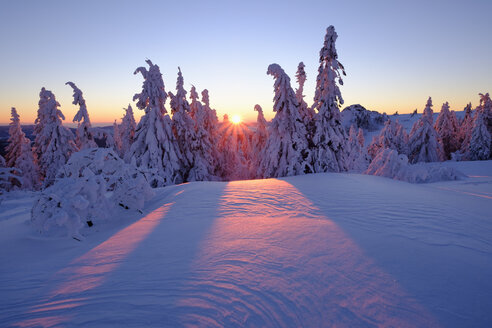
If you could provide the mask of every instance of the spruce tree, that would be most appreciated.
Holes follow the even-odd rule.
[[[260,105],[256,104],[254,110],[258,112],[257,119],[256,128],[253,136],[252,145],[252,152],[251,171],[255,179],[261,177],[261,173],[258,169],[260,166],[261,158],[261,154],[263,153],[266,143],[268,139],[268,124],[265,118],[264,119],[263,111]]]
[[[51,91],[47,90],[43,87],[40,93],[38,115],[35,121],[34,135],[35,133],[34,150],[37,157],[41,177],[44,181],[42,186],[47,187],[54,183],[58,169],[66,163],[72,153],[78,151],[74,141],[74,137],[71,131],[62,125],[62,120],[66,119],[59,108],[60,104],[56,100],[55,96]]]
[[[236,147],[236,140],[233,135],[233,127],[231,123],[227,114],[224,114],[222,121],[220,123],[218,147],[219,153],[219,165],[217,171],[222,180],[227,181],[232,180],[236,168],[239,164],[239,160],[235,151]]]
[[[113,124],[113,137],[114,143],[113,147],[116,153],[121,157],[123,157],[122,150],[122,143],[121,134],[119,126],[115,120]]]
[[[133,110],[130,103],[127,108],[124,108],[125,114],[122,119],[122,122],[118,129],[120,133],[121,146],[120,153],[123,159],[125,158],[127,153],[129,152],[135,136],[136,124],[134,117]]]
[[[268,137],[261,159],[259,169],[261,176],[265,178],[298,175],[314,172],[311,163],[311,156],[306,137],[306,129],[299,112],[299,106],[293,90],[290,83],[290,79],[281,67],[277,64],[271,64],[268,68],[267,74],[271,75],[275,78],[274,89],[275,92],[273,109],[276,114],[269,128]]]
[[[449,106],[448,101],[442,105],[442,108],[436,120],[434,127],[438,134],[439,138],[439,142],[444,152],[445,159],[451,159],[451,153],[455,152],[458,148],[458,135],[457,128],[458,130],[456,119],[454,112],[449,112]]]
[[[196,181],[195,177],[191,177],[191,180],[190,180],[188,176],[195,163],[195,155],[193,149],[193,147],[196,142],[196,137],[194,129],[194,122],[190,115],[190,106],[186,98],[186,91],[184,88],[184,80],[180,69],[178,66],[178,74],[176,86],[176,96],[171,92],[168,93],[171,99],[170,104],[172,116],[172,128],[182,155],[182,170],[181,174],[184,179],[184,181]]]
[[[320,65],[318,71],[313,107],[317,112],[315,118],[315,132],[313,137],[314,149],[314,172],[339,172],[348,170],[347,161],[347,137],[344,129],[341,123],[339,107],[343,104],[343,99],[339,88],[337,84],[343,85],[341,74],[345,75],[344,66],[338,61],[338,57],[335,45],[337,34],[333,26],[329,26],[326,33],[323,47],[320,51]]]
[[[85,101],[82,91],[72,82],[66,82],[66,85],[72,86],[73,92],[73,105],[79,105],[79,109],[73,119],[73,122],[78,122],[78,127],[76,131],[76,145],[80,150],[97,147],[97,144],[95,143],[90,120]]]
[[[313,109],[308,106],[304,99],[304,93],[303,95],[305,80],[306,82],[306,74],[304,68],[305,66],[303,62],[300,62],[296,73],[296,79],[298,84],[298,88],[296,90],[296,98],[299,105],[299,110],[301,117],[305,123],[308,129],[311,124],[315,113]]]
[[[206,140],[207,138],[206,144],[212,145],[207,155],[209,164],[212,169],[215,180],[218,175],[219,168],[219,158],[218,146],[219,140],[219,124],[216,112],[216,110],[210,107],[209,93],[207,89],[204,89],[201,94],[202,96],[202,101],[203,105],[202,108],[205,114],[203,122],[203,127],[206,132]]]
[[[358,140],[360,146],[363,147],[365,146],[365,140],[363,130],[362,128],[359,128],[357,136],[357,140]]]
[[[483,113],[483,117],[484,123],[485,124],[490,135],[492,135],[492,101],[489,95],[489,93],[483,94],[479,93],[480,99],[480,103],[479,110]]]
[[[227,115],[224,115],[224,119],[219,130],[221,131],[219,145],[220,161],[218,172],[224,181],[248,179],[252,177],[251,168],[251,160],[250,137],[249,129],[240,124],[238,125],[230,122]]]
[[[369,157],[367,151],[363,145],[363,134],[361,135],[362,129],[357,133],[354,125],[352,125],[349,131],[349,139],[348,144],[350,148],[347,161],[348,163],[348,169],[353,172],[361,173],[365,171],[368,167],[369,163]]]
[[[21,149],[25,138],[25,134],[21,128],[19,116],[15,108],[13,106],[11,109],[11,122],[9,125],[9,133],[8,144],[6,148],[6,167],[14,167],[16,161],[21,155]]]
[[[12,184],[26,190],[39,190],[41,182],[38,167],[36,164],[31,146],[31,141],[27,138],[21,128],[19,116],[15,108],[12,108],[11,114],[12,114],[9,132],[9,136],[7,149],[7,165],[14,168],[14,173],[17,177],[12,182]]]
[[[407,154],[407,145],[408,137],[405,131],[401,125],[398,120],[393,121],[389,118],[385,123],[383,128],[378,136],[374,137],[371,143],[368,148],[368,152],[370,156],[374,159],[377,155],[377,153],[383,149],[387,149],[387,148],[396,150],[400,154]]]
[[[472,134],[473,124],[472,106],[470,102],[464,109],[465,113],[464,117],[460,124],[459,131],[459,139],[460,153],[467,154],[469,150],[471,134]]]
[[[409,160],[411,163],[424,162],[437,162],[443,160],[443,152],[441,144],[439,142],[437,133],[433,127],[433,121],[432,100],[430,96],[423,113],[421,117],[413,126],[409,136],[408,149],[409,147]]]
[[[172,131],[172,122],[165,107],[165,103],[167,96],[159,66],[153,64],[150,60],[145,60],[149,66],[148,70],[144,67],[137,68],[134,74],[141,73],[144,79],[141,93],[136,93],[132,100],[137,100],[137,107],[145,112],[140,121],[136,129],[134,141],[129,152],[125,155],[129,162],[134,163],[145,175],[149,184],[153,187],[160,187],[172,184],[180,183],[183,181],[180,170],[181,162],[181,154],[175,137]]]
[[[483,110],[478,110],[475,116],[470,142],[468,158],[471,160],[487,160],[491,155],[491,135],[489,132],[485,120],[486,114]]]

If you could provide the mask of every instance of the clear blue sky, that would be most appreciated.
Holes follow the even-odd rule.
[[[295,71],[299,61],[304,61],[308,77],[305,88],[306,100],[311,104],[318,65],[318,56],[327,26],[334,25],[339,35],[337,46],[339,57],[348,74],[341,90],[346,105],[359,103],[373,110],[406,113],[416,109],[422,111],[428,96],[433,96],[435,111],[440,110],[442,102],[449,101],[452,109],[461,111],[467,102],[478,103],[478,92],[492,92],[492,0],[448,1],[217,1],[48,1],[0,0],[0,124],[9,122],[10,106],[16,106],[24,123],[32,123],[36,114],[39,91],[43,86],[55,93],[70,123],[77,109],[71,102],[71,88],[63,84],[72,80],[84,92],[92,122],[110,122],[123,116],[122,108],[132,101],[133,94],[141,90],[142,77],[132,75],[136,67],[144,65],[147,57],[160,66],[167,91],[174,91],[178,65],[182,69],[187,90],[194,84],[198,90],[209,89],[211,103],[220,116],[227,113],[255,119],[253,108],[257,102],[263,108],[268,119],[272,117],[273,78],[266,75],[268,64],[279,63],[290,76],[295,87]]]

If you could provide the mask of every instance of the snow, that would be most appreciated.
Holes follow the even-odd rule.
[[[217,326],[274,327],[374,327],[490,327],[492,323],[492,221],[490,215],[492,204],[492,161],[445,163],[469,176],[463,180],[424,184],[412,184],[370,175],[325,173],[275,179],[223,182],[199,182],[156,188],[156,196],[145,206],[143,215],[131,210],[124,212],[118,218],[94,226],[82,243],[68,238],[44,237],[27,224],[36,193],[15,192],[7,194],[0,207],[0,321],[3,326],[33,327],[38,326],[213,327]]]
[[[426,183],[453,180],[458,180],[466,176],[458,170],[453,169],[442,163],[425,163],[409,164],[407,156],[404,154],[399,154],[396,150],[388,148],[384,148],[379,151],[377,155],[372,161],[364,174],[368,174],[372,175],[381,176],[412,183]]]

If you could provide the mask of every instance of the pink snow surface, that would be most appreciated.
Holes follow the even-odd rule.
[[[492,193],[492,178],[480,174],[492,168],[492,161],[483,163],[488,169],[469,168],[468,174],[475,172],[480,176],[465,180],[423,185],[415,185],[379,177],[351,174],[317,174],[280,179],[252,180],[248,181],[192,183],[158,189],[156,196],[146,208],[148,214],[136,220],[137,214],[121,218],[120,223],[93,228],[83,243],[68,239],[39,238],[26,223],[32,198],[5,199],[0,209],[0,326],[37,327],[89,326],[94,327],[335,327],[486,327],[491,321],[492,227],[490,220],[491,198],[474,196]]]

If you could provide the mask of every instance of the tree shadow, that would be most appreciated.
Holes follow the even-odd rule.
[[[492,273],[490,237],[484,230],[477,227],[484,224],[483,210],[488,199],[472,197],[467,202],[475,202],[476,210],[471,212],[461,206],[464,199],[454,195],[446,195],[429,185],[417,185],[370,176],[362,176],[342,174],[323,174],[284,178],[298,190],[337,225],[374,264],[393,279],[407,295],[416,301],[445,326],[489,326],[492,321],[492,315],[488,310],[492,305],[491,297],[484,290],[491,290],[492,286],[488,278]]]
[[[180,295],[179,304],[181,315],[179,322],[184,326],[309,327],[339,326],[344,327],[371,327],[375,326],[392,327],[438,326],[437,322],[428,312],[403,290],[396,280],[376,265],[337,224],[288,181],[276,179],[236,181],[228,183],[220,202],[219,214],[206,237],[202,240],[198,255],[193,262],[191,273],[187,281],[186,294]]]
[[[28,300],[4,321],[20,327],[41,326],[45,327],[76,324],[140,325],[148,320],[155,322],[173,322],[172,305],[176,303],[181,282],[186,279],[191,261],[195,256],[204,233],[211,225],[216,214],[218,202],[226,183],[208,183],[205,189],[198,183],[168,187],[172,192],[171,197],[158,197],[156,202],[147,207],[149,212],[140,219],[117,232],[84,254],[78,257],[54,274],[52,281],[48,282],[49,290],[38,296]]]

